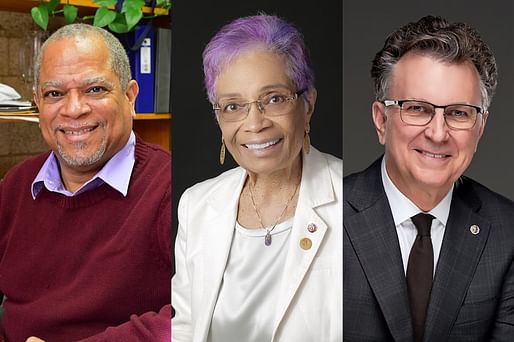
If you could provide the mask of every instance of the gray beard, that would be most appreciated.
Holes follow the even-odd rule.
[[[74,168],[78,168],[91,166],[100,161],[106,151],[107,141],[105,138],[103,138],[99,147],[92,155],[84,157],[77,157],[67,154],[65,150],[62,145],[58,143],[57,146],[58,153],[62,159],[69,167]],[[87,148],[87,143],[82,142],[78,142],[73,144],[76,150],[82,150]]]

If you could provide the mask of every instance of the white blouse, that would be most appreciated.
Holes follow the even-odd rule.
[[[266,246],[264,242],[266,229],[247,229],[236,223],[235,230],[228,261],[212,319],[207,342],[267,342],[271,341],[273,329],[276,324],[274,315],[277,296],[280,289],[283,269],[285,264],[290,234],[293,224],[293,217],[276,226],[272,233],[272,242],[270,246]]]

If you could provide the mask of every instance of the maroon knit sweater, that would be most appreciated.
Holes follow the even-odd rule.
[[[50,342],[86,340],[90,341],[170,341],[170,295],[171,260],[170,256],[171,206],[171,157],[164,150],[136,139],[135,162],[127,198],[106,184],[74,197],[68,197],[42,189],[34,201],[31,195],[31,184],[49,153],[28,160],[13,168],[0,183],[0,293],[5,295],[4,313],[1,325],[5,338],[9,341],[23,341],[32,334]]]

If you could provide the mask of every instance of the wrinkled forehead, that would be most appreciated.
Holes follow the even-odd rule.
[[[72,38],[64,38],[50,42],[42,53],[41,59],[39,83],[44,83],[49,81],[54,82],[56,77],[61,78],[65,76],[80,75],[85,75],[89,78],[98,77],[102,76],[106,77],[112,72],[109,63],[108,52],[103,41],[93,37],[74,37]]]

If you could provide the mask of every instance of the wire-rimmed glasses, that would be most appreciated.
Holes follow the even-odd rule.
[[[231,122],[244,120],[248,116],[252,104],[255,104],[261,113],[267,116],[278,116],[290,113],[294,107],[295,100],[308,89],[303,89],[297,92],[296,92],[291,95],[282,93],[278,91],[269,92],[258,98],[257,100],[249,102],[244,102],[237,100],[222,100],[213,104],[213,109],[218,116],[224,121]]]

